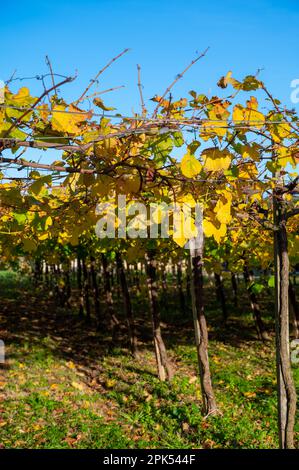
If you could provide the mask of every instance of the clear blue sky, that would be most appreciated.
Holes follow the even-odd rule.
[[[18,76],[29,76],[46,72],[44,57],[48,54],[57,73],[72,74],[78,69],[78,77],[75,83],[65,86],[64,93],[70,98],[75,98],[85,87],[91,77],[111,58],[127,46],[132,50],[106,72],[100,85],[100,89],[125,84],[125,89],[105,97],[108,105],[116,105],[120,111],[127,112],[138,109],[138,101],[136,64],[141,63],[145,100],[161,92],[196,54],[210,45],[208,55],[193,67],[175,89],[176,95],[182,95],[192,88],[204,93],[217,93],[216,81],[231,68],[236,78],[255,72],[259,67],[264,69],[261,76],[271,90],[290,107],[290,81],[299,77],[298,36],[299,24],[299,0],[254,0],[250,1],[220,0],[209,1],[193,0],[160,0],[142,1],[132,0],[64,1],[26,2],[15,0],[1,5],[1,53],[0,78],[6,80],[16,67]]]

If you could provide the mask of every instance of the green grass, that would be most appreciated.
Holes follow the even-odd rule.
[[[156,376],[154,356],[150,342],[141,341],[142,355],[138,360],[132,359],[122,345],[111,350],[104,335],[96,334],[91,327],[76,323],[77,319],[64,312],[54,313],[54,303],[34,295],[26,282],[22,283],[16,274],[3,275],[0,271],[1,304],[9,307],[2,315],[7,327],[5,340],[8,357],[7,367],[2,372],[0,392],[0,441],[3,448],[216,448],[278,448],[276,416],[275,366],[274,339],[265,345],[250,337],[253,330],[248,310],[241,317],[231,310],[231,323],[221,340],[216,300],[212,300],[208,315],[210,325],[210,359],[214,386],[218,405],[222,415],[202,419],[200,386],[197,376],[197,361],[192,328],[166,324],[164,329],[169,353],[177,371],[171,384],[160,382]],[[294,375],[299,386],[299,367],[295,366]],[[299,434],[299,428],[297,423],[297,439]]]

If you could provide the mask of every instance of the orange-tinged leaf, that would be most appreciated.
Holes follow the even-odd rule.
[[[70,105],[68,111],[65,105],[56,105],[53,107],[52,129],[63,133],[76,134],[81,132],[80,122],[81,123],[91,117],[92,113],[90,112],[83,112],[78,108],[73,105]]]

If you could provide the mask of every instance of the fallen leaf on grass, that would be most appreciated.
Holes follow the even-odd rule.
[[[197,376],[192,376],[191,378],[190,376],[189,383],[191,384],[196,382],[197,380]]]
[[[77,382],[73,381],[71,385],[76,389],[80,391],[84,391],[84,385]]]
[[[68,361],[66,364],[67,367],[71,369],[75,369],[75,365],[72,361]]]
[[[116,380],[112,379],[107,379],[105,383],[105,386],[108,388],[113,388],[116,384]]]
[[[182,428],[183,432],[188,432],[190,427],[189,428],[189,424],[187,422],[183,422],[182,424]]]
[[[218,364],[222,361],[221,360],[218,356],[213,356],[212,358],[215,363]]]
[[[76,443],[81,439],[82,439],[82,435],[80,434],[79,434],[75,437],[66,437],[63,441],[67,443],[68,445],[72,446]]]
[[[54,383],[52,385],[51,383],[50,389],[55,390],[58,388],[58,384]]]

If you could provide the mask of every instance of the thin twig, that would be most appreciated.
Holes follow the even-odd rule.
[[[124,85],[120,85],[120,86],[113,87],[102,91],[96,92],[90,95],[88,95],[87,94],[86,99],[90,99],[96,96],[100,95],[117,90],[125,87]]]
[[[209,50],[209,46],[206,50],[195,59],[191,61],[191,62],[181,73],[177,75],[175,79],[166,89],[159,101],[153,113],[153,117],[156,117],[159,108],[163,100],[173,87],[184,75],[195,63],[205,56],[208,50]]]
[[[54,76],[51,63],[49,58],[46,54],[45,60],[48,67],[50,71],[52,83],[52,86],[55,87],[55,83]]]
[[[82,101],[85,96],[94,83],[95,83],[100,75],[111,65],[122,56],[130,50],[127,48],[126,48],[119,54],[109,61],[96,75],[90,82],[89,84],[82,94],[79,98],[80,99],[76,100],[74,104],[76,105],[81,101]]]
[[[142,114],[144,117],[146,114],[146,110],[143,95],[142,89],[143,87],[141,81],[141,68],[139,64],[137,64],[138,78],[138,86],[140,97],[141,104]]]
[[[12,81],[13,81],[15,75],[17,71],[17,69],[15,69],[12,74],[10,78],[9,79],[8,81],[7,79],[6,85],[7,85]]]

